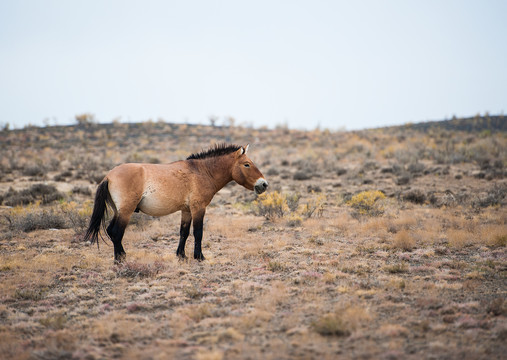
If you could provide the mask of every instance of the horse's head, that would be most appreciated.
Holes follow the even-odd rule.
[[[254,190],[258,194],[260,194],[267,190],[268,182],[264,178],[263,174],[259,170],[246,154],[248,150],[249,145],[246,146],[241,148],[234,153],[235,161],[232,170],[232,176],[234,181],[241,185],[250,190]]]

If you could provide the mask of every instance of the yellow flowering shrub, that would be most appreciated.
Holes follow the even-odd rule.
[[[279,192],[275,190],[274,192],[266,193],[259,195],[253,204],[254,208],[254,212],[258,215],[264,216],[268,219],[272,219],[278,217],[282,217],[289,211],[289,207],[287,203],[287,197]]]
[[[383,214],[384,210],[383,204],[381,200],[385,199],[385,194],[378,190],[367,190],[359,193],[353,196],[346,204],[350,206],[356,210],[360,215],[377,216]]]
[[[294,220],[294,224],[301,223],[302,219],[301,217],[309,218],[313,216],[321,216],[323,212],[326,199],[324,194],[317,195],[312,192],[312,195],[305,204],[299,204],[301,195],[296,193],[286,194],[275,191],[274,192],[266,193],[259,195],[257,199],[253,202],[253,207],[254,211],[257,215],[264,216],[268,219],[280,218],[290,214],[289,221]]]

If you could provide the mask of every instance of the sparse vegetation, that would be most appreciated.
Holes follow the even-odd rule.
[[[396,249],[400,249],[406,251],[410,251],[414,248],[416,244],[414,239],[410,232],[404,229],[395,234],[394,236],[393,247]]]
[[[69,228],[65,219],[57,210],[50,208],[41,208],[37,205],[27,209],[16,209],[8,215],[6,215],[9,220],[11,229],[18,231],[29,232],[37,230],[54,229],[62,229]]]
[[[312,324],[315,331],[322,335],[346,336],[350,335],[350,331],[342,318],[339,314],[333,313],[329,313],[331,314],[326,314],[321,317]]]
[[[83,234],[86,230],[92,213],[93,205],[92,200],[86,200],[81,206],[76,202],[62,202],[60,207],[63,214],[67,219],[71,226],[77,234]]]
[[[360,192],[352,197],[347,204],[351,207],[356,210],[358,214],[362,215],[373,216],[377,216],[382,215],[384,211],[384,207],[381,200],[385,199],[385,195],[381,191],[375,190],[368,190]]]
[[[302,205],[301,213],[304,217],[309,218],[315,215],[315,216],[319,217],[323,214],[325,206],[326,197],[322,194],[318,195],[312,194],[313,196],[309,198],[307,202]]]
[[[54,185],[50,185],[39,183],[31,186],[30,188],[18,191],[11,188],[6,192],[5,192],[1,198],[3,204],[9,206],[13,206],[26,205],[32,203],[40,202],[43,204],[48,204],[62,199],[66,196],[58,191]]]
[[[255,213],[260,216],[264,216],[268,219],[273,219],[278,217],[282,217],[289,211],[289,207],[287,201],[287,196],[282,194],[277,191],[273,191],[275,192],[261,194],[253,204]]]
[[[144,263],[133,261],[127,261],[121,264],[120,264],[115,267],[115,271],[118,276],[128,278],[139,278],[152,277],[154,276],[164,269],[164,265],[160,262],[148,263]]]
[[[492,127],[496,122],[479,122],[461,132],[458,119],[453,120],[453,127],[424,125],[421,132],[416,126],[348,132],[299,131],[281,127],[274,130],[245,128],[232,123],[227,126],[176,125],[162,122],[98,124],[91,115],[83,113],[77,125],[0,131],[0,352],[5,359],[122,358],[239,359],[250,358],[498,358],[504,356],[506,304],[505,261],[507,249],[507,185],[506,181],[507,136],[503,130]],[[128,160],[157,163],[179,160],[215,141],[250,142],[256,139],[250,155],[271,184],[268,192],[258,197],[238,186],[226,186],[208,207],[203,243],[206,259],[202,264],[190,258],[182,261],[174,255],[179,237],[179,216],[155,218],[135,213],[123,239],[128,258],[122,265],[113,265],[112,245],[106,236],[98,249],[80,241],[91,212],[95,185],[111,167]],[[187,256],[193,244],[190,237]]]
[[[389,273],[394,274],[400,273],[404,273],[408,271],[408,265],[405,263],[399,263],[395,264],[387,265],[383,268]]]
[[[341,307],[334,312],[326,314],[320,317],[312,323],[314,330],[318,333],[325,336],[347,336],[358,329],[364,322],[371,319],[371,316],[366,309],[356,306],[349,306],[345,307]]]
[[[301,216],[305,218],[309,218],[313,216],[321,216],[324,210],[326,197],[322,194],[316,194],[312,192],[310,197],[302,204],[300,204],[301,194],[284,194],[274,191],[275,192],[261,194],[253,203],[254,214],[261,216],[265,216],[269,221],[277,218],[281,218],[290,214],[289,220],[293,224],[297,223]]]

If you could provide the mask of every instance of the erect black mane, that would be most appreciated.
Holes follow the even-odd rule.
[[[212,157],[216,157],[226,155],[234,152],[240,149],[241,146],[233,144],[219,143],[210,148],[206,150],[202,150],[201,152],[190,155],[186,160],[199,159],[203,159]]]

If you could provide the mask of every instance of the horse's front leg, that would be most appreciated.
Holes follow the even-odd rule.
[[[205,213],[205,209],[200,209],[192,213],[193,227],[194,237],[195,241],[194,254],[194,259],[201,261],[206,260],[202,253],[202,246],[203,226],[203,222]]]
[[[181,217],[180,234],[180,238],[178,247],[176,252],[177,256],[183,259],[186,258],[185,251],[185,244],[190,232],[190,228],[192,220],[191,212],[187,211],[182,211]]]

